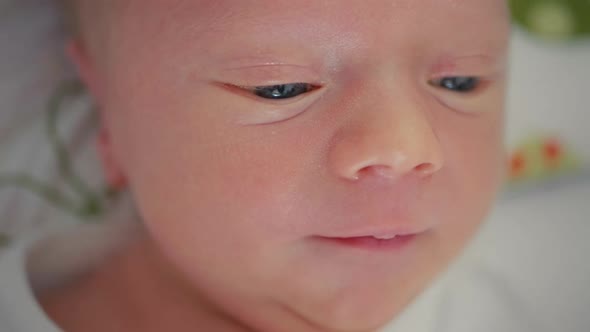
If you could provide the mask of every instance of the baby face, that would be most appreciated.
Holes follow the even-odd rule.
[[[108,158],[127,179],[149,232],[170,262],[198,292],[235,317],[268,330],[280,330],[269,317],[302,322],[312,330],[361,330],[379,327],[400,312],[462,248],[487,213],[501,178],[506,52],[509,26],[504,2],[496,0],[284,0],[274,1],[220,0],[182,1],[128,0],[115,13],[99,63],[90,63],[88,72],[103,111]]]

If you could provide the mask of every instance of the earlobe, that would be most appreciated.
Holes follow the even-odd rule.
[[[78,39],[70,39],[66,44],[66,54],[75,66],[80,78],[89,91],[93,98],[97,101],[102,100],[102,91],[99,77],[95,62],[89,54],[85,45]]]
[[[103,126],[100,128],[97,145],[102,164],[103,170],[109,187],[118,191],[127,187],[127,180],[121,168],[113,154],[111,140],[107,128]]]

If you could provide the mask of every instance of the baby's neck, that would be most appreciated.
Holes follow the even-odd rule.
[[[145,332],[178,331],[195,331],[195,326],[204,331],[246,332],[250,330],[217,313],[203,301],[199,301],[198,294],[181,283],[167,267],[163,266],[164,262],[149,241],[142,239],[130,243],[91,272],[64,286],[40,295],[39,301],[49,317],[64,330],[73,332],[80,331],[141,331]]]

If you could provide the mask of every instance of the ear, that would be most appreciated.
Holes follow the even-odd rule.
[[[66,53],[76,68],[80,78],[85,85],[96,102],[100,103],[103,99],[104,94],[103,91],[103,85],[96,62],[90,55],[85,44],[78,39],[70,39],[66,44]]]
[[[127,181],[121,168],[115,157],[109,130],[105,122],[105,113],[101,112],[102,102],[104,97],[103,88],[104,84],[100,75],[97,63],[89,55],[83,43],[77,40],[72,39],[67,43],[66,52],[69,57],[76,67],[80,78],[91,94],[96,105],[99,109],[99,118],[101,122],[98,136],[97,147],[103,170],[108,184],[111,189],[119,190],[124,189],[127,185]]]
[[[100,126],[97,144],[98,152],[100,157],[103,170],[109,188],[119,191],[127,187],[127,180],[119,164],[114,156],[112,145],[109,133],[105,126]]]

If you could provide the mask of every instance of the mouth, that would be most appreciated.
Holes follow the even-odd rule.
[[[414,234],[396,235],[398,234],[384,235],[354,236],[355,237],[320,237],[319,240],[335,245],[370,251],[398,251],[410,245],[421,234],[415,233]]]

